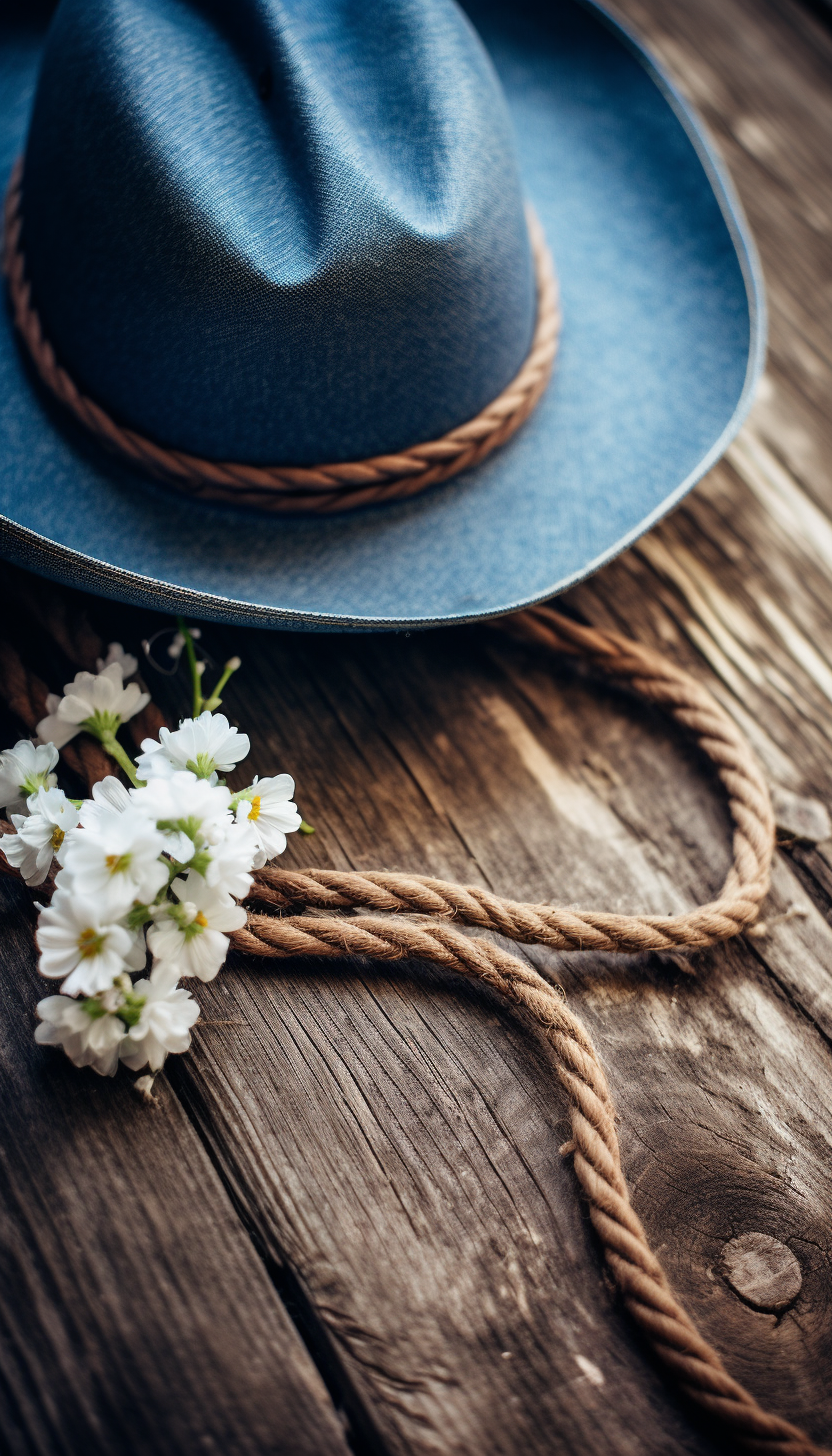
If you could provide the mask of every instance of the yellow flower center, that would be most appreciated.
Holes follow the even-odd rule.
[[[57,850],[61,845],[65,837],[65,833],[57,824],[53,829],[51,837],[51,843],[54,850]]]
[[[207,929],[208,923],[203,911],[198,911],[194,919],[193,923]]]
[[[250,822],[256,822],[259,818],[261,807],[261,798],[259,795],[253,797],[251,801],[251,807],[249,816]]]
[[[108,870],[111,875],[127,871],[130,861],[130,854],[125,854],[119,855],[112,854],[105,856],[105,863]]]
[[[77,945],[82,958],[90,958],[99,954],[103,947],[105,937],[99,932],[92,928],[86,928],[78,938]]]

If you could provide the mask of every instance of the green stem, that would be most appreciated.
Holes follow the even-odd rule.
[[[101,743],[105,750],[125,772],[134,787],[141,787],[143,781],[139,780],[134,765],[113,733],[103,733],[100,738]]]
[[[178,615],[177,622],[178,628],[185,640],[185,645],[192,682],[193,708],[193,717],[197,718],[203,710],[204,704],[201,691],[200,676],[197,669],[197,660],[193,638],[183,618]]]
[[[213,712],[222,703],[221,693],[232,674],[238,670],[241,665],[240,657],[234,656],[225,665],[221,676],[214,688],[209,699],[204,700],[203,707]]]
[[[186,874],[191,867],[190,862],[179,862],[171,861],[168,872],[168,884],[158,892],[155,903],[161,903],[166,897],[168,888],[178,876]]]

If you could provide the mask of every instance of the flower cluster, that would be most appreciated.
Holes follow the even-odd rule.
[[[41,975],[60,982],[59,992],[40,1001],[37,1042],[63,1047],[75,1064],[112,1076],[121,1061],[134,1070],[158,1071],[168,1053],[186,1051],[199,1007],[180,979],[212,980],[226,960],[229,933],[243,926],[247,915],[239,903],[251,886],[251,871],[286,848],[286,835],[303,825],[292,798],[295,786],[289,775],[260,779],[234,794],[221,779],[249,753],[249,738],[210,709],[145,742],[134,767],[119,743],[113,755],[133,782],[129,789],[113,775],[96,784],[89,800],[71,800],[56,783],[57,750],[82,728],[95,733],[110,752],[120,724],[149,700],[135,683],[124,685],[124,673],[134,673],[138,664],[115,643],[95,674],[79,673],[38,726],[40,745],[24,740],[0,755],[0,803],[9,811],[16,833],[2,835],[0,848],[30,886],[43,884],[57,862],[52,903],[40,909],[37,935]]]

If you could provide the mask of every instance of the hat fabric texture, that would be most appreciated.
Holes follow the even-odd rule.
[[[515,376],[528,352],[536,316],[535,288],[510,118],[487,52],[455,5],[433,0],[222,0],[62,0],[49,34],[26,149],[22,205],[25,263],[46,335],[75,383],[118,421],[172,448],[217,460],[305,465],[390,453],[436,437],[478,414]]]
[[[30,21],[0,21],[0,160],[7,175],[24,147],[23,242],[28,276],[47,336],[75,382],[119,421],[163,444],[215,459],[305,465],[401,450],[463,424],[505,388],[525,359],[535,325],[535,284],[522,205],[529,198],[542,222],[561,278],[565,321],[560,361],[545,396],[516,436],[479,467],[410,501],[328,518],[275,518],[233,507],[191,502],[104,452],[41,387],[9,324],[0,329],[0,551],[47,574],[123,599],[244,623],[333,628],[413,626],[493,615],[550,595],[607,560],[659,517],[719,456],[744,415],[763,356],[762,293],[752,245],[728,182],[693,116],[637,45],[594,4],[472,1],[465,14],[448,0],[62,0],[44,50],[44,28]]]

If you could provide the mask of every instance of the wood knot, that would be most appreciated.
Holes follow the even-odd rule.
[[[772,802],[778,835],[785,840],[813,844],[822,842],[832,836],[832,821],[827,807],[819,800],[798,795],[779,786],[772,788]]]
[[[799,1263],[790,1249],[774,1237],[761,1233],[751,1232],[730,1240],[723,1248],[720,1261],[721,1271],[727,1283],[742,1300],[756,1309],[772,1312],[784,1310],[795,1300],[802,1286],[802,1276]]]

